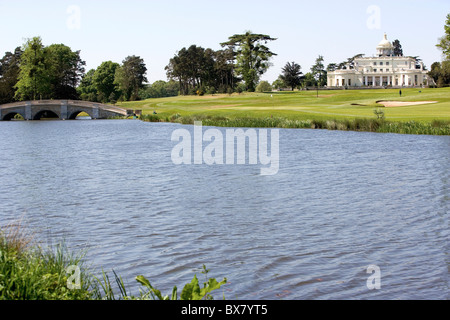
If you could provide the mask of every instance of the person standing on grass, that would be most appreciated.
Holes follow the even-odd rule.
[[[402,90],[399,91],[400,97],[402,96]]]

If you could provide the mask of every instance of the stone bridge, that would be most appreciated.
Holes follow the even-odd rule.
[[[110,105],[103,104],[85,101],[71,100],[40,100],[36,101],[26,101],[0,105],[0,121],[11,120],[17,115],[21,115],[25,120],[39,120],[42,118],[58,118],[61,120],[66,120],[75,119],[80,113],[85,112],[93,119],[104,119],[129,116],[134,114],[133,110],[129,110]]]

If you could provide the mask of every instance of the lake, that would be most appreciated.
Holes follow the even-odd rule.
[[[137,295],[138,287],[134,279],[138,275],[144,275],[164,294],[169,294],[173,286],[180,288],[196,274],[202,280],[201,268],[204,263],[210,271],[209,276],[220,280],[225,276],[229,283],[219,290],[219,298],[248,300],[397,299],[449,299],[448,217],[450,205],[450,137],[401,135],[317,130],[279,130],[279,169],[277,175],[260,175],[261,165],[175,165],[170,155],[176,143],[170,140],[175,129],[194,131],[193,127],[175,124],[147,123],[135,120],[62,121],[0,122],[0,225],[21,219],[44,245],[55,245],[63,241],[74,251],[86,250],[86,262],[97,272],[115,270]],[[379,267],[374,274],[370,266]],[[381,285],[374,289],[369,283]]]

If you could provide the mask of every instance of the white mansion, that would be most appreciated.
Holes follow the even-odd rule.
[[[414,57],[396,56],[393,55],[394,47],[385,34],[383,39],[377,47],[377,55],[374,57],[365,57],[355,58],[354,62],[352,66],[348,64],[344,68],[333,71],[329,71],[327,77],[327,83],[328,87],[384,87],[390,86],[397,87],[407,87],[427,85],[428,83],[427,71],[425,71],[423,63],[416,61]]]

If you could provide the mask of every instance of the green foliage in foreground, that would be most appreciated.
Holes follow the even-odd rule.
[[[136,280],[141,286],[139,295],[135,296],[128,292],[126,287],[121,277],[114,272],[115,281],[120,293],[118,297],[114,294],[113,286],[107,274],[103,272],[103,280],[97,279],[103,293],[103,295],[100,291],[98,286],[95,290],[95,296],[105,300],[213,300],[212,291],[219,289],[223,285],[227,283],[227,279],[225,278],[220,282],[213,278],[207,278],[208,271],[204,264],[202,273],[205,275],[206,279],[201,289],[197,276],[195,275],[191,282],[185,285],[179,297],[178,294],[178,289],[175,285],[170,295],[163,295],[160,290],[154,287],[147,278],[142,275],[137,276]]]
[[[69,276],[66,270],[66,266],[73,265],[81,265],[81,260],[77,257],[73,257],[69,255],[65,251],[63,246],[58,246],[56,251],[46,251],[36,248],[24,251],[18,251],[13,248],[9,247],[3,239],[0,244],[0,300],[88,300],[93,298],[93,294],[89,290],[91,283],[89,278],[85,274],[81,274],[81,281],[82,285],[79,290],[70,290],[67,286],[67,281]]]
[[[211,292],[218,289],[227,282],[226,278],[220,282],[207,277],[209,270],[204,266],[202,271],[206,279],[201,289],[196,274],[191,282],[185,285],[179,297],[177,287],[173,288],[171,295],[163,296],[160,291],[151,285],[149,280],[140,274],[135,280],[142,286],[138,295],[132,295],[127,289],[122,279],[113,271],[118,290],[114,290],[108,275],[103,271],[103,279],[98,279],[84,267],[83,255],[74,256],[62,245],[57,246],[55,250],[44,250],[38,246],[30,248],[28,239],[24,239],[15,231],[11,233],[0,230],[0,300],[179,300],[206,300],[213,299]],[[80,270],[79,277],[79,286],[75,289],[69,285],[73,283],[72,273],[68,272],[69,267],[77,266]]]

